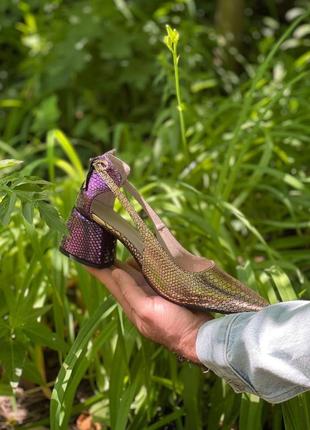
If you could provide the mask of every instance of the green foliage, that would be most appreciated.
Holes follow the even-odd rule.
[[[65,233],[66,229],[64,224],[61,220],[57,211],[52,205],[47,202],[48,198],[47,190],[49,183],[39,178],[25,175],[22,170],[21,174],[13,174],[0,176],[0,195],[2,195],[0,213],[0,221],[3,226],[7,226],[11,220],[11,216],[15,211],[17,205],[19,204],[24,220],[29,224],[29,228],[34,222],[34,214],[35,208],[39,210],[41,216],[49,227],[56,232]],[[0,169],[7,170],[20,164],[19,160],[13,160],[2,160],[0,163]]]
[[[95,420],[112,429],[204,429],[257,428],[292,429],[309,428],[309,394],[304,395],[278,406],[272,406],[251,395],[237,395],[219,378],[187,364],[180,365],[168,351],[140,337],[102,287],[78,265],[70,262],[58,252],[59,238],[65,227],[59,215],[67,217],[75,200],[89,157],[114,147],[132,167],[132,180],[189,251],[210,257],[274,303],[280,300],[310,299],[309,267],[310,247],[309,201],[310,129],[309,16],[295,9],[288,13],[289,23],[281,12],[277,16],[275,2],[264,2],[245,22],[245,55],[233,50],[235,69],[228,69],[218,60],[217,51],[223,41],[216,33],[212,19],[215,12],[213,2],[178,1],[174,2],[74,1],[56,0],[45,2],[34,0],[15,2],[4,0],[0,6],[0,57],[4,66],[0,71],[1,96],[0,101],[0,197],[0,328],[2,372],[0,394],[14,396],[18,384],[30,395],[31,387],[39,388],[51,402],[51,415],[40,416],[42,427],[65,430],[80,412],[87,409]],[[170,23],[178,29],[167,28],[167,35],[163,43],[165,25]],[[79,393],[86,384],[88,388],[82,400]],[[118,249],[120,260],[127,256],[123,249]],[[33,421],[27,428],[36,428]]]

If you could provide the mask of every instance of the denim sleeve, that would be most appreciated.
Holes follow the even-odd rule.
[[[207,367],[223,378],[231,385],[235,392],[246,392],[255,394],[272,403],[278,403],[289,399],[300,393],[310,389],[310,301],[303,301],[299,300],[271,305],[258,312],[240,313],[221,317],[204,323],[199,329],[196,342],[196,349],[199,360]]]

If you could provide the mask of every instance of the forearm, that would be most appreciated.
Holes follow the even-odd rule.
[[[272,305],[258,312],[244,313],[226,316],[203,324],[199,329],[196,341],[196,348],[197,356],[204,365],[226,380],[236,392],[251,392],[273,403],[284,401],[310,388],[310,344],[309,340],[310,320],[310,302],[304,301],[295,301]]]

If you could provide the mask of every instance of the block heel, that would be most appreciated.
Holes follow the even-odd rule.
[[[74,208],[67,222],[67,226],[70,233],[63,238],[60,247],[60,251],[67,256],[83,264],[98,268],[110,267],[114,263],[116,252],[116,243],[117,241],[115,237],[95,222],[85,217],[81,212]]]

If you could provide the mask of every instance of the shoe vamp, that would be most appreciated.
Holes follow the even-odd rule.
[[[246,303],[259,305],[263,306],[261,299],[257,294],[217,268],[212,268],[202,272],[191,272],[185,271],[178,267],[168,255],[164,251],[152,246],[148,246],[144,249],[142,270],[145,275],[154,288],[160,294],[169,299],[181,304],[186,304],[201,307],[216,309],[222,311],[232,312],[238,304],[241,312],[243,302],[246,308]]]
[[[260,296],[254,291],[243,284],[239,281],[228,274],[215,265],[214,267],[203,272],[199,272],[198,276],[203,280],[204,284],[216,290],[220,293],[224,294],[231,297],[236,301],[243,303],[247,303],[256,305],[261,306],[266,306],[267,302]]]

